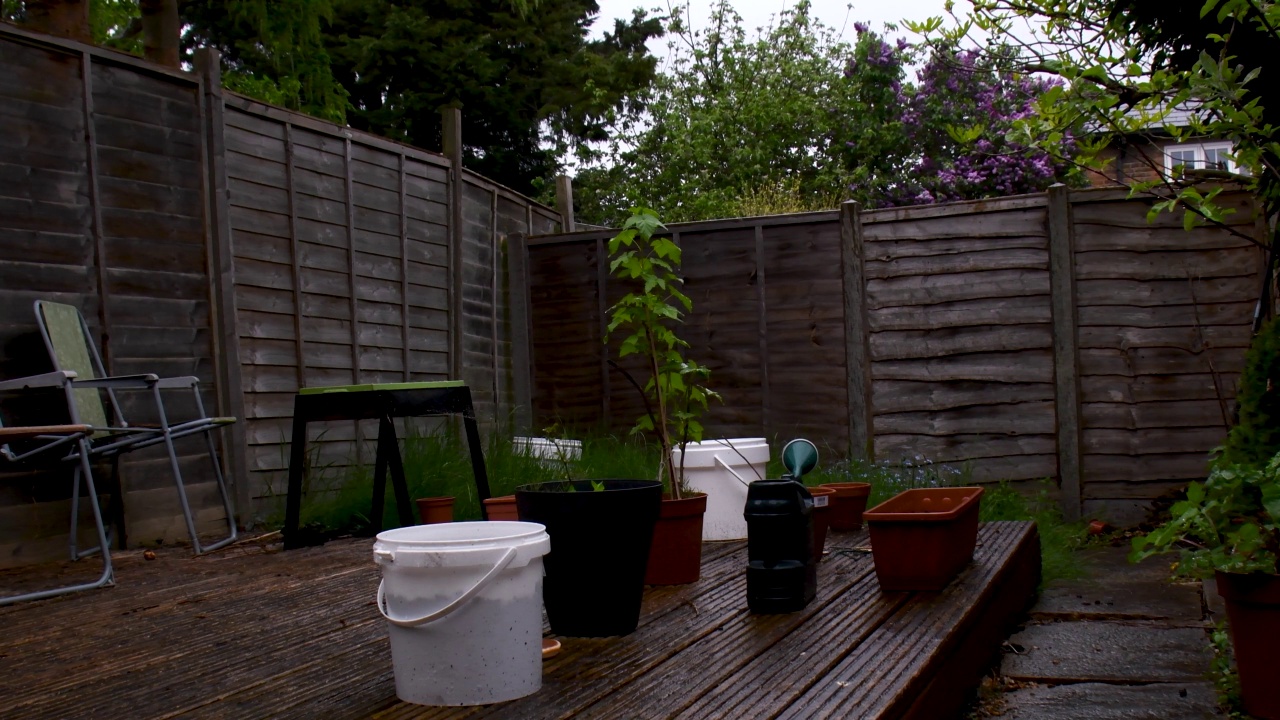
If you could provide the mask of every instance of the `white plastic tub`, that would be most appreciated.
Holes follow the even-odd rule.
[[[703,526],[703,541],[716,541],[746,539],[747,525],[743,514],[747,496],[747,484],[766,477],[766,467],[771,453],[765,438],[736,438],[731,439],[710,440],[687,444],[684,460],[684,478],[689,489],[707,494],[707,508]],[[675,447],[672,453],[676,468],[680,469],[681,451]]]
[[[377,605],[388,622],[397,698],[410,703],[441,706],[483,705],[525,697],[541,688],[542,672],[541,646],[542,558],[550,548],[549,536],[541,524],[521,522],[464,522],[446,524],[411,526],[380,533],[374,546],[374,561],[382,567],[383,578],[378,590]]]
[[[518,436],[513,438],[512,443],[513,451],[517,454],[530,456],[538,459],[545,465],[557,465],[563,462],[571,463],[580,459],[582,450],[582,441],[578,440]]]

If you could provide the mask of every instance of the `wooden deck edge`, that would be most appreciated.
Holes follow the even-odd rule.
[[[1011,630],[1023,620],[1036,597],[1041,575],[1041,555],[1038,529],[1031,523],[1013,554],[1000,573],[987,584],[980,610],[969,615],[934,656],[934,663],[938,664],[934,676],[902,717],[906,720],[930,720],[946,717],[957,717],[988,670],[999,658],[1001,644]]]

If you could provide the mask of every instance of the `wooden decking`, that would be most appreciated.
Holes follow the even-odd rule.
[[[880,593],[869,556],[853,549],[867,543],[865,534],[835,535],[820,568],[818,597],[804,612],[761,617],[746,612],[743,542],[704,545],[703,579],[692,586],[648,589],[640,629],[625,638],[563,640],[564,651],[544,664],[543,690],[523,700],[480,708],[425,708],[396,701],[386,631],[373,603],[377,580],[369,540],[350,540],[286,553],[260,547],[240,547],[197,560],[180,550],[166,551],[151,562],[132,552],[118,562],[117,587],[0,609],[0,718],[383,718],[767,718],[942,718],[951,716],[977,682],[1009,627],[1033,597],[1039,571],[1038,540],[1032,524],[995,522],[983,527],[974,563],[948,589],[936,594]]]

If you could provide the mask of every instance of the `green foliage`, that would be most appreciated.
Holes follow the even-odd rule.
[[[90,23],[94,43],[118,50],[141,56],[143,52],[139,23],[141,12],[138,0],[90,0]]]
[[[682,474],[674,467],[670,452],[674,446],[702,440],[703,429],[698,417],[707,409],[709,399],[720,397],[700,383],[710,375],[707,368],[683,357],[681,349],[689,345],[674,332],[684,313],[692,308],[692,300],[680,290],[684,282],[678,274],[682,252],[672,239],[654,234],[665,227],[652,209],[638,208],[624,224],[622,230],[608,242],[611,275],[633,288],[610,308],[606,342],[624,332],[618,351],[620,358],[639,354],[646,362],[648,377],[642,388],[647,412],[637,420],[633,432],[651,432],[659,439],[663,459],[657,478],[667,478],[672,497],[680,499]]]
[[[859,22],[853,44],[812,17],[810,2],[802,0],[779,14],[775,22],[751,37],[727,0],[714,3],[708,29],[694,32],[684,21],[688,6],[678,7],[671,20],[671,59],[655,82],[644,116],[621,115],[602,158],[580,170],[575,180],[576,208],[584,221],[616,226],[642,197],[669,220],[685,221],[750,214],[835,208],[842,199],[855,199],[870,207],[982,198],[1040,190],[1056,181],[1073,181],[1073,174],[1033,148],[1007,142],[1005,135],[1047,84],[948,46],[922,49],[905,43],[890,44]],[[911,67],[917,66],[913,82],[907,78]]]
[[[1210,637],[1213,654],[1210,673],[1215,685],[1220,708],[1225,710],[1226,717],[1232,720],[1248,720],[1249,716],[1244,713],[1242,700],[1240,694],[1239,675],[1233,666],[1230,634],[1225,621],[1219,621],[1212,631]]]
[[[985,522],[1007,520],[1020,521],[1031,520],[1036,523],[1041,545],[1041,586],[1055,580],[1075,578],[1083,572],[1076,552],[1087,543],[1083,523],[1067,523],[1052,493],[1056,486],[1051,480],[1042,480],[1033,496],[1029,497],[1005,482],[986,486],[980,511],[980,521]]]
[[[737,197],[730,200],[725,206],[724,212],[726,217],[749,217],[807,212],[836,209],[841,201],[841,195],[837,188],[825,194],[819,189],[803,190],[798,179],[794,179],[775,182],[766,182],[744,188]]]
[[[1237,425],[1231,430],[1223,449],[1222,457],[1225,462],[1260,466],[1270,457],[1280,451],[1280,317],[1265,323],[1254,338],[1246,357],[1245,366],[1239,380],[1237,399],[1239,415]]]
[[[427,431],[413,424],[402,442],[402,455],[411,498],[455,496],[454,516],[458,520],[479,520],[480,510],[466,441],[457,431],[442,429]],[[365,534],[371,532],[369,511],[372,494],[372,474],[369,466],[313,467],[308,476],[309,488],[300,523],[327,536],[343,534]],[[657,470],[658,448],[639,442],[608,437],[584,440],[581,459],[570,463],[569,471],[580,477],[613,478],[653,477]],[[495,429],[486,440],[484,452],[491,493],[494,497],[511,494],[520,485],[563,480],[566,470],[560,463],[543,461],[518,451],[507,434]],[[388,486],[382,530],[400,526],[393,495]],[[275,517],[272,522],[279,526],[283,517]]]
[[[440,107],[461,107],[465,166],[518,191],[532,194],[535,180],[556,174],[561,154],[588,142],[605,140],[605,128],[620,112],[639,112],[638,93],[652,81],[656,64],[645,43],[661,33],[661,23],[639,11],[629,21],[620,21],[600,39],[588,40],[588,30],[598,11],[596,0],[543,0],[523,16],[505,0],[408,0],[334,0],[334,19],[324,38],[334,75],[350,94],[349,122],[355,127],[431,149],[442,147]]]
[[[630,209],[646,201],[672,221],[737,215],[744,191],[773,187],[792,188],[805,206],[838,192],[844,183],[838,159],[830,150],[839,118],[832,106],[832,94],[840,92],[849,47],[834,32],[813,18],[808,0],[782,12],[776,24],[752,40],[728,0],[719,0],[712,8],[709,28],[695,32],[685,20],[689,7],[677,6],[667,28],[673,36],[668,69],[656,79],[647,104],[647,114],[620,116],[614,126],[606,163],[579,173],[575,180],[579,212],[585,221],[616,226]]]
[[[1204,483],[1193,482],[1188,486],[1186,499],[1174,504],[1171,509],[1171,520],[1147,535],[1134,537],[1131,560],[1137,562],[1149,556],[1182,550],[1177,572],[1196,577],[1209,577],[1215,570],[1229,573],[1278,572],[1277,555],[1280,550],[1280,452],[1261,465],[1241,465],[1218,459]]]
[[[183,48],[189,52],[200,46],[215,47],[223,53],[224,81],[228,87],[264,100],[339,123],[345,122],[349,107],[347,90],[338,82],[332,68],[333,59],[328,46],[335,14],[335,0],[190,0],[182,4]]]
[[[1210,0],[1187,3],[1154,3],[1144,0],[975,0],[972,13],[947,30],[939,19],[909,25],[934,43],[976,46],[1006,42],[1021,47],[1021,52],[1004,60],[1010,70],[1057,75],[1065,85],[1041,97],[1035,114],[1021,120],[1010,137],[1060,157],[1064,133],[1083,122],[1096,129],[1093,139],[1081,143],[1083,163],[1105,172],[1105,151],[1114,136],[1162,129],[1176,139],[1203,137],[1230,140],[1239,175],[1205,170],[1142,182],[1127,180],[1133,191],[1157,197],[1156,212],[1183,212],[1186,226],[1222,221],[1229,211],[1196,184],[1208,177],[1231,177],[1259,196],[1266,216],[1280,210],[1280,104],[1270,98],[1276,83],[1265,80],[1280,74],[1280,4],[1250,0]],[[1171,121],[1171,110],[1191,110],[1189,126]]]

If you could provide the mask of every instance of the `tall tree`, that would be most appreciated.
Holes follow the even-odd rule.
[[[838,201],[844,176],[830,148],[840,118],[835,110],[847,86],[842,77],[850,46],[813,17],[807,0],[782,13],[774,24],[752,39],[728,0],[720,0],[713,8],[706,30],[694,30],[683,18],[687,8],[676,11],[670,22],[670,61],[647,100],[647,114],[620,117],[604,160],[578,175],[575,184],[581,191],[580,211],[588,222],[616,223],[627,215],[630,207],[644,205],[656,208],[665,219],[678,221],[736,214],[742,209],[743,194],[784,207]]]
[[[509,0],[474,0],[389,2],[385,0],[337,0],[333,22],[326,35],[335,75],[351,95],[351,125],[434,149],[440,147],[440,107],[453,106],[462,108],[464,160],[468,167],[523,192],[533,192],[536,181],[554,175],[561,154],[582,143],[604,140],[607,124],[617,113],[636,109],[635,98],[653,79],[656,63],[644,44],[662,32],[661,23],[638,12],[597,40],[588,40],[589,27],[599,11],[595,0],[543,0],[526,15],[511,7]]]
[[[90,10],[90,0],[1,0],[0,5],[0,19],[19,23],[35,31],[85,42],[91,41]]]
[[[1048,85],[954,47],[914,47],[902,39],[892,44],[860,22],[853,26],[858,35],[852,45],[811,17],[808,2],[799,2],[753,40],[748,38],[739,18],[725,0],[714,7],[708,30],[694,33],[675,17],[672,61],[655,84],[645,116],[622,118],[604,160],[582,170],[576,179],[578,215],[588,222],[614,224],[636,205],[651,205],[672,221],[833,208],[843,199],[857,199],[872,207],[991,197],[1041,190],[1056,180],[1074,181],[1072,167],[1025,143],[1010,143],[1006,136]]]
[[[1079,160],[1102,170],[1100,152],[1113,137],[1163,127],[1174,139],[1195,136],[1231,140],[1234,160],[1241,172],[1234,177],[1258,194],[1269,216],[1280,210],[1280,103],[1275,76],[1280,75],[1280,3],[1254,0],[1200,0],[1190,3],[1170,3],[1153,0],[975,0],[973,12],[948,29],[940,17],[911,25],[932,42],[950,45],[965,43],[978,50],[991,38],[1018,45],[1019,53],[996,59],[1013,71],[1047,73],[1065,81],[1041,97],[1036,112],[1019,121],[1017,133],[1023,141],[1054,154],[1062,145],[1064,127],[1085,121],[1096,131]],[[1207,173],[1193,173],[1131,183],[1135,191],[1159,195],[1158,210],[1189,209],[1186,223],[1222,220],[1225,211],[1214,202],[1215,192],[1205,193],[1197,184]],[[1176,110],[1190,110],[1190,126],[1184,125]]]
[[[175,68],[180,65],[180,33],[181,23],[178,10],[178,0],[140,0],[141,23],[145,58],[153,62]]]
[[[334,15],[334,0],[182,0],[180,8],[184,26],[182,42],[187,54],[202,46],[216,47],[223,55],[225,84],[231,89],[257,98],[339,123],[346,122],[349,107],[348,92],[336,78],[329,49],[331,25]]]

